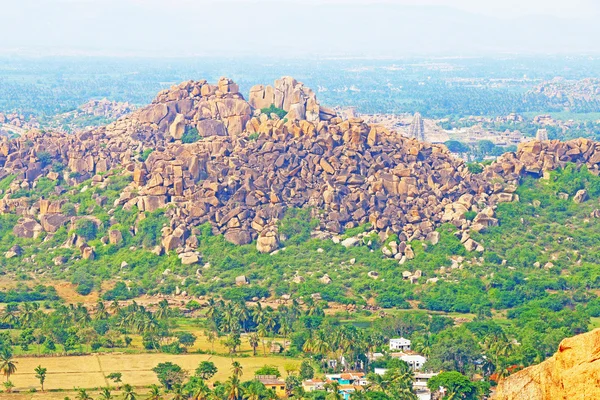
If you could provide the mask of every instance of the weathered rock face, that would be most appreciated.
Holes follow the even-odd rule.
[[[321,108],[313,91],[291,77],[284,77],[275,81],[274,87],[270,86],[257,85],[251,88],[250,92],[249,101],[251,106],[257,109],[267,108],[272,105],[283,110],[288,111],[288,119],[302,120],[306,120],[310,122],[319,122],[319,120],[329,120],[336,115],[329,109]]]
[[[495,400],[584,400],[600,398],[600,360],[597,356],[600,352],[600,329],[591,332],[563,340],[559,346],[558,352],[551,358],[538,365],[530,367],[516,373],[499,383]]]

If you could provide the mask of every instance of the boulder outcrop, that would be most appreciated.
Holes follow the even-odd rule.
[[[344,120],[329,109],[320,106],[313,91],[291,77],[284,77],[271,86],[254,86],[247,103],[235,83],[224,77],[214,84],[203,81],[188,81],[160,92],[151,104],[104,127],[89,129],[71,135],[33,130],[16,139],[0,138],[0,180],[11,173],[17,177],[0,201],[0,212],[17,214],[21,217],[14,234],[23,237],[36,237],[44,231],[54,232],[64,223],[63,202],[40,200],[36,203],[27,198],[12,199],[10,195],[24,187],[29,188],[42,176],[61,178],[70,186],[92,178],[92,185],[105,185],[107,177],[117,172],[132,175],[132,182],[109,207],[153,211],[164,207],[170,223],[162,237],[162,251],[183,250],[193,228],[208,221],[216,234],[222,234],[232,243],[243,245],[259,239],[259,251],[274,251],[278,246],[278,236],[265,227],[275,226],[289,208],[311,208],[320,222],[317,230],[337,234],[367,222],[385,237],[397,234],[399,249],[388,249],[391,257],[408,258],[412,252],[403,247],[412,240],[436,240],[434,229],[445,222],[462,228],[465,247],[479,252],[484,248],[468,236],[468,230],[482,231],[497,224],[493,210],[499,203],[519,200],[514,192],[519,181],[525,175],[542,177],[544,172],[573,163],[587,166],[592,173],[600,173],[600,144],[584,139],[568,141],[532,141],[520,145],[517,152],[504,154],[479,174],[471,174],[463,161],[453,158],[445,146],[403,137],[382,127],[369,125],[357,116]],[[59,175],[38,157],[43,151],[67,168]],[[289,112],[287,118],[261,114],[257,109],[272,104]],[[190,128],[198,129],[200,140],[186,144],[181,143],[181,136]],[[415,116],[415,134],[419,137],[422,120]],[[474,221],[466,220],[466,212],[476,212]],[[144,160],[139,155],[152,149]],[[580,195],[575,201],[584,201],[586,196]],[[120,242],[115,235],[109,242]]]
[[[587,333],[563,340],[560,344],[557,353],[552,357],[540,364],[527,368],[512,375],[499,383],[494,400],[584,400],[600,398],[600,360],[598,356],[600,352],[600,328]]]

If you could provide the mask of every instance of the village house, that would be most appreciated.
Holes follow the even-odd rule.
[[[411,341],[402,337],[398,338],[390,339],[389,343],[389,347],[391,351],[407,351],[411,350]]]
[[[266,388],[274,390],[278,397],[282,398],[286,396],[285,386],[285,382],[274,375],[258,375],[254,378],[260,382],[264,384]]]
[[[399,359],[406,362],[410,366],[412,370],[420,370],[423,366],[427,360],[427,358],[421,355],[417,354],[413,352],[408,353],[404,352],[400,352],[398,353],[392,353],[390,354],[392,358]]]
[[[349,385],[362,386],[366,386],[368,383],[363,372],[348,372],[350,373],[330,374],[326,375],[326,379],[329,381],[337,381],[341,385]]]

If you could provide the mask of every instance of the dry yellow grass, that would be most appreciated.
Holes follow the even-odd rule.
[[[123,383],[128,383],[138,387],[158,383],[156,376],[152,370],[158,363],[169,361],[179,365],[184,369],[192,373],[201,361],[213,361],[218,369],[215,380],[225,380],[231,373],[231,365],[232,359],[228,357],[194,354],[177,355],[159,354],[112,354],[110,355],[93,355],[74,357],[17,358],[17,373],[10,377],[15,386],[15,390],[23,392],[35,388],[39,390],[39,383],[35,377],[34,369],[38,364],[48,369],[45,389],[63,389],[68,390],[76,387],[87,388],[103,387],[110,383],[106,381],[105,376],[112,372],[121,372],[123,376]],[[244,369],[243,378],[250,379],[254,376],[254,372],[265,364],[278,366],[283,375],[285,364],[299,365],[299,361],[280,357],[251,357],[233,358],[241,363]],[[0,398],[17,398],[16,395],[0,395]],[[51,398],[51,397],[35,397],[34,398]],[[32,398],[30,394],[26,394],[30,397],[21,398]]]

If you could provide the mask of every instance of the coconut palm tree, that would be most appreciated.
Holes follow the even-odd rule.
[[[211,392],[209,387],[207,386],[205,382],[201,380],[195,384],[193,389],[192,392],[192,399],[195,400],[206,400],[208,399]]]
[[[122,309],[120,305],[118,300],[115,299],[110,305],[109,308],[113,315],[118,315],[121,313]]]
[[[0,352],[0,370],[5,377],[8,383],[10,376],[16,372],[17,368],[16,366],[17,362],[13,360],[13,354],[9,348],[3,348]]]
[[[247,400],[262,400],[263,398],[264,391],[264,387],[259,381],[255,380],[249,384],[244,392],[244,399]]]
[[[82,388],[78,389],[77,390],[78,393],[76,398],[79,400],[93,400],[93,398],[89,395],[85,389],[80,389]]]
[[[242,389],[241,389],[239,377],[234,374],[234,375],[230,377],[227,381],[225,385],[226,389],[226,400],[237,400],[241,399],[242,395]]]
[[[155,317],[160,320],[162,320],[167,319],[170,315],[170,310],[168,302],[166,299],[162,299],[158,304],[158,308],[155,313]]]
[[[154,384],[150,386],[150,390],[148,400],[162,400],[163,397],[162,397],[161,393],[160,388],[158,385]]]
[[[12,327],[18,324],[19,320],[18,316],[19,308],[17,304],[15,304],[9,303],[4,310],[1,317],[2,321],[3,322]]]
[[[94,315],[94,320],[103,320],[108,319],[109,315],[104,302],[100,300],[99,300],[96,306],[96,311]]]
[[[240,377],[243,375],[243,368],[241,364],[237,361],[233,361],[235,362],[232,362],[232,368],[231,368],[233,375],[239,378]]]
[[[340,386],[339,382],[335,381],[326,384],[325,387],[328,392],[329,392],[326,398],[328,400],[344,400],[343,396],[340,392]]]
[[[256,356],[256,350],[260,342],[260,340],[258,335],[259,334],[253,333],[249,335],[248,338],[249,343],[253,350],[253,355]]]
[[[103,400],[109,400],[114,399],[114,395],[113,397],[109,388],[105,387],[106,388],[102,388],[100,392],[100,399]]]
[[[252,312],[252,318],[254,322],[258,325],[263,324],[263,323],[265,319],[265,311],[262,307],[262,306],[260,302],[258,302],[255,308]]]
[[[265,337],[267,336],[267,330],[264,324],[262,323],[260,323],[257,328],[257,332],[260,337],[262,338],[263,352],[266,357]]]
[[[134,391],[133,387],[131,385],[127,384],[126,383],[123,387],[123,399],[126,400],[135,400],[137,399],[137,395]]]
[[[187,396],[185,394],[184,396],[183,387],[181,384],[177,384],[173,386],[173,391],[172,389],[173,396],[171,400],[182,400],[187,399]]]

